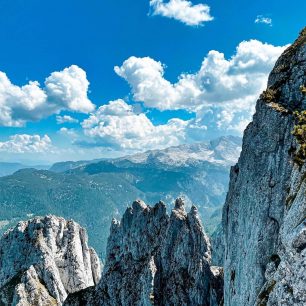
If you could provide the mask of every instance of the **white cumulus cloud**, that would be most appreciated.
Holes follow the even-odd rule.
[[[256,100],[266,85],[269,72],[273,67],[277,59],[285,47],[275,46],[255,40],[241,42],[237,47],[234,55],[227,60],[222,52],[213,50],[204,58],[199,71],[193,74],[181,74],[176,83],[172,83],[164,78],[165,65],[149,57],[140,58],[132,56],[121,65],[114,68],[116,73],[127,81],[131,87],[133,95],[135,101],[143,102],[146,107],[158,109],[162,111],[184,109],[196,113],[196,123],[202,127],[209,125],[209,122],[218,129],[235,129],[242,126],[241,122],[248,122],[253,112]]]
[[[150,6],[153,10],[153,15],[160,15],[166,17],[175,19],[182,22],[187,25],[192,26],[196,26],[201,25],[205,22],[212,21],[213,17],[210,14],[210,7],[205,4],[199,4],[193,5],[191,1],[183,0],[171,0],[167,2],[160,0],[150,0]]]
[[[72,139],[76,139],[78,138],[78,134],[77,133],[74,129],[70,129],[65,127],[63,127],[57,132],[60,134],[67,137]]]
[[[133,111],[133,107],[124,101],[119,99],[102,106],[87,119],[82,122],[82,126],[84,130],[85,135],[91,138],[94,142],[94,146],[100,146],[111,147],[118,150],[133,151],[145,150],[180,144],[185,139],[185,128],[188,122],[178,119],[169,120],[166,124],[154,126],[148,117],[143,113],[138,114]]]
[[[77,123],[79,122],[78,119],[71,117],[70,115],[66,115],[62,116],[58,115],[57,117],[56,115],[56,120],[57,124],[72,123]]]
[[[260,23],[265,24],[271,26],[272,26],[272,19],[270,17],[266,17],[262,15],[258,15],[255,20],[255,23],[259,24]]]
[[[48,97],[48,102],[64,109],[78,112],[87,113],[94,110],[94,106],[87,96],[88,89],[89,85],[89,81],[87,79],[85,71],[76,65],[72,65],[62,71],[54,72],[46,79],[45,84],[45,91]]]
[[[145,106],[162,110],[176,109],[183,108],[186,101],[187,102],[192,101],[202,93],[192,76],[183,75],[176,84],[172,84],[164,78],[164,65],[160,62],[158,62],[149,57],[139,58],[132,56],[124,62],[121,67],[116,66],[114,69],[117,74],[123,78],[130,84],[135,100],[144,102]]]
[[[50,151],[52,148],[52,144],[51,140],[48,135],[41,136],[39,135],[18,134],[10,136],[9,140],[0,143],[0,152],[17,153],[42,153]]]
[[[62,71],[52,73],[45,81],[45,86],[41,87],[37,81],[31,81],[27,84],[23,86],[17,86],[12,83],[4,72],[0,72],[0,125],[5,126],[24,126],[29,121],[36,121],[54,114],[59,113],[63,110],[86,113],[94,110],[95,106],[87,97],[89,83],[86,77],[86,72],[74,64]]]

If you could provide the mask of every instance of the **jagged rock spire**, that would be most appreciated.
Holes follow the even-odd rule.
[[[196,207],[192,207],[190,213],[186,213],[183,199],[177,199],[170,218],[167,214],[165,206],[161,201],[152,208],[141,201],[136,201],[126,211],[120,223],[116,223],[115,230],[112,230],[108,242],[106,265],[100,283],[94,291],[88,290],[80,294],[71,295],[64,305],[79,305],[81,300],[84,304],[84,295],[87,301],[84,305],[92,306],[97,305],[112,306],[123,305],[148,306],[153,304],[162,306],[173,305],[197,305],[212,306],[221,305],[222,301],[223,276],[221,268],[210,269],[210,244],[201,224]]]
[[[61,305],[69,293],[76,292],[98,283],[100,279],[100,262],[94,250],[88,247],[86,231],[77,224],[77,223],[53,216],[48,216],[43,218],[35,218],[29,221],[21,222],[13,229],[8,231],[0,240],[0,304],[9,305]]]

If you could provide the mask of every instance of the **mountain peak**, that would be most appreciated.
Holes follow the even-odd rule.
[[[296,41],[286,49],[277,61],[269,77],[267,90],[262,94],[261,98],[268,103],[278,104],[290,111],[306,109],[306,77],[304,73],[306,68],[306,63],[305,59],[306,55],[306,26],[300,33],[300,34]]]
[[[223,277],[222,268],[211,268],[210,263],[210,243],[200,222],[188,214],[173,214],[169,217],[163,203],[157,203],[153,208],[138,201],[132,204],[147,208],[131,215],[128,207],[126,214],[130,215],[130,223],[125,223],[123,218],[117,230],[110,235],[107,248],[108,253],[101,281],[95,289],[86,291],[83,295],[84,299],[78,294],[70,295],[64,305],[78,305],[142,305],[198,305],[207,306],[222,305],[222,283]],[[176,199],[175,210],[185,209],[182,199]]]
[[[20,305],[60,305],[66,298],[68,294],[81,290],[94,285],[100,280],[100,262],[94,250],[89,248],[87,242],[87,235],[85,230],[73,221],[50,215],[44,217],[37,217],[27,221],[19,222],[16,227],[6,232],[0,241],[0,305],[2,301],[7,305],[13,305],[13,300]]]
[[[192,166],[199,163],[205,162],[214,163],[225,166],[230,166],[236,162],[241,149],[241,138],[233,136],[223,136],[216,139],[209,141],[190,144],[184,144],[159,150],[153,150],[128,156],[113,160],[115,164],[121,161],[129,161],[136,164],[147,164],[165,166],[169,167],[173,166],[178,167],[183,166]]]
[[[176,198],[175,205],[175,209],[178,210],[185,210],[185,204],[182,198],[178,198],[177,200]]]

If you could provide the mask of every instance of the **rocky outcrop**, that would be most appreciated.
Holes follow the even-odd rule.
[[[89,248],[87,242],[87,236],[85,230],[76,223],[52,216],[48,216],[43,218],[35,218],[30,221],[20,222],[14,229],[7,231],[0,241],[0,305],[61,305],[69,293],[76,292],[98,283],[100,279],[100,263],[95,251]]]
[[[165,205],[159,202],[155,207],[151,208],[141,201],[135,201],[132,206],[126,210],[121,222],[113,220],[112,226],[107,248],[107,257],[102,279],[97,288],[94,299],[95,305],[151,305],[154,289],[154,277],[156,272],[155,257],[159,251],[161,238],[165,235],[168,222],[168,218]]]
[[[209,240],[204,232],[198,216],[197,208],[193,206],[188,214],[186,213],[183,202],[179,199],[176,203],[171,215],[167,231],[161,247],[161,251],[157,259],[157,284],[154,295],[157,305],[201,305],[206,306],[210,305],[210,282],[212,273],[210,269],[211,253]]]
[[[306,83],[306,29],[304,29],[296,42],[286,50],[277,62],[269,78],[268,87],[258,100],[253,121],[247,128],[244,135],[242,152],[238,163],[231,171],[230,185],[223,213],[223,224],[225,247],[224,278],[225,290],[225,305],[306,305],[306,264],[305,260],[306,252],[306,225],[305,186],[306,168],[301,151],[303,143],[299,142],[292,132],[296,123],[296,115],[292,112],[306,109],[305,87]],[[302,126],[299,132],[304,133]]]
[[[64,305],[108,305],[112,306],[121,305],[195,305],[221,305],[223,296],[223,269],[216,267],[210,267],[211,256],[210,243],[202,227],[196,207],[192,207],[190,212],[186,213],[183,201],[178,199],[170,217],[167,214],[165,205],[161,202],[152,207],[148,206],[141,201],[134,202],[132,207],[128,208],[120,222],[114,220],[111,228],[111,232],[108,242],[106,263],[100,283],[95,289],[90,289],[83,292],[70,295]]]

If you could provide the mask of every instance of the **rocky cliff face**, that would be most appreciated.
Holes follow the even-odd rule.
[[[122,222],[113,221],[110,237],[108,241],[106,265],[99,285],[94,290],[90,289],[84,292],[71,295],[64,305],[79,305],[83,303],[87,305],[160,305],[220,305],[222,301],[223,285],[223,272],[221,268],[210,266],[211,257],[210,244],[201,224],[196,207],[192,207],[190,212],[186,213],[182,200],[177,200],[170,217],[167,214],[164,203],[158,203],[153,208],[140,201],[134,202],[132,207],[128,208],[121,221]]]
[[[182,200],[177,200],[171,215],[168,227],[163,243],[161,247],[161,251],[156,260],[158,269],[157,278],[158,282],[154,296],[159,305],[210,305],[210,288],[211,272],[210,268],[211,254],[209,239],[203,231],[198,215],[197,209],[193,206],[187,215]]]
[[[242,151],[238,164],[232,168],[229,190],[223,213],[223,227],[225,235],[224,291],[225,305],[306,305],[306,299],[306,220],[305,181],[306,173],[304,145],[305,133],[302,110],[306,109],[306,29],[304,29],[296,42],[288,48],[277,62],[270,76],[267,89],[261,96],[257,103],[256,112],[252,122],[245,131]]]
[[[43,218],[36,218],[29,221],[19,223],[14,229],[10,230],[4,235],[0,241],[0,305],[61,305],[66,298],[68,294],[93,286],[99,282],[100,278],[100,265],[99,260],[94,250],[89,248],[87,244],[87,236],[85,230],[76,223],[52,216],[48,216]]]
[[[126,210],[121,222],[113,221],[107,248],[107,258],[102,279],[98,287],[94,299],[96,305],[151,305],[151,302],[154,298],[154,279],[156,272],[155,257],[159,251],[160,247],[160,241],[165,234],[168,222],[168,218],[165,205],[161,202],[152,208],[148,206],[142,201],[135,201],[132,206]]]

